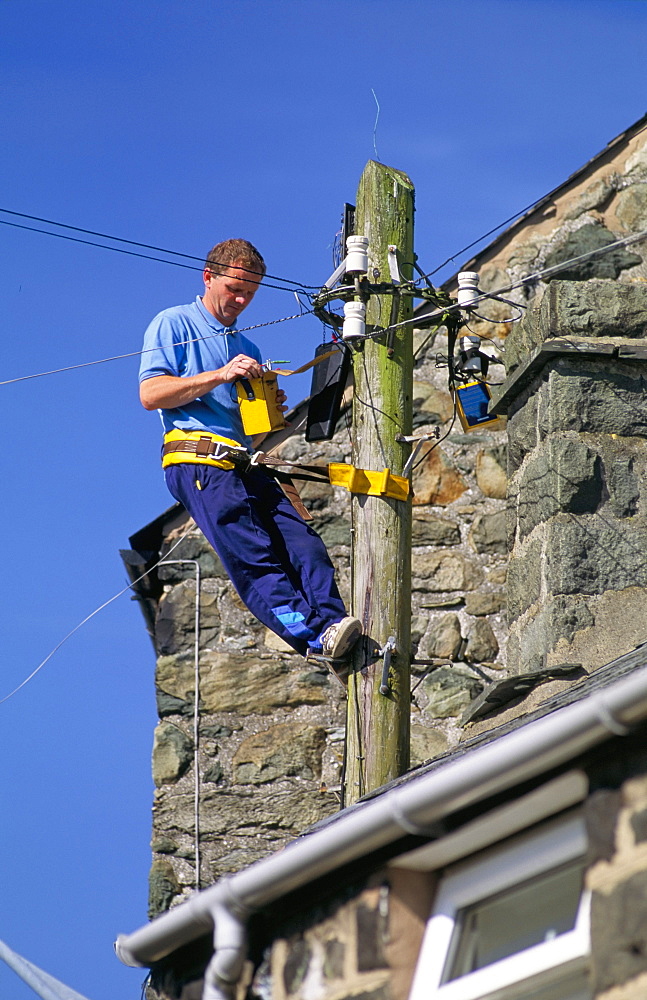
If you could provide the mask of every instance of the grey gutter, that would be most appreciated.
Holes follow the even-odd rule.
[[[150,965],[185,944],[213,930],[215,954],[206,973],[204,1000],[221,1000],[231,997],[244,960],[244,921],[254,911],[296,889],[410,833],[427,835],[431,824],[453,812],[479,802],[564,763],[613,736],[628,735],[631,727],[647,717],[647,667],[577,702],[552,712],[405,784],[396,787],[345,813],[322,829],[297,840],[286,848],[197,894],[130,935],[120,935],[115,945],[118,957],[127,965]]]

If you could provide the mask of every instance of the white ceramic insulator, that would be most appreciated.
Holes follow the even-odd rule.
[[[457,299],[459,307],[467,309],[472,308],[477,304],[479,293],[478,286],[479,280],[479,276],[477,272],[467,271],[458,273],[458,290]]]
[[[344,340],[360,338],[365,336],[365,320],[366,308],[363,302],[353,301],[344,304],[344,318],[342,334]]]
[[[350,273],[354,274],[358,273],[365,274],[368,270],[368,246],[369,242],[368,237],[352,235],[348,237],[346,241],[347,256],[346,257],[346,274]]]
[[[478,336],[472,335],[470,336],[463,336],[460,340],[460,350],[466,354],[471,350],[480,350],[481,340]],[[462,363],[461,367],[463,371],[471,371],[480,372],[482,369],[482,361],[480,357],[472,357]]]

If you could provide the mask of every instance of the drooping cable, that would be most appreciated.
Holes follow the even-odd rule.
[[[426,451],[424,451],[420,458],[412,465],[410,472],[411,479],[415,470],[428,458],[429,454],[439,446],[442,442],[448,438],[455,424],[457,413],[457,403],[456,396],[454,393],[453,406],[453,411],[451,421],[448,429],[443,435],[433,440],[430,448]]]
[[[0,219],[0,224],[58,238],[123,254],[187,269],[197,272],[202,273],[204,269],[204,262],[199,266],[195,264],[186,264],[179,261],[169,260],[124,249],[120,247],[114,247],[92,241],[70,236],[65,234],[52,232]],[[264,287],[284,291],[294,291],[291,287],[282,286],[271,284],[263,279],[259,283]],[[258,274],[250,269],[241,267],[239,269]],[[295,282],[301,290],[307,287]]]
[[[96,360],[63,367],[61,368],[0,381],[1,386],[69,371],[102,364],[113,361],[139,356],[156,349],[151,348]],[[313,309],[275,320],[267,321],[236,330],[236,332],[241,333],[297,319],[313,313]],[[177,342],[177,346],[182,346],[186,344],[213,339],[222,336],[226,336],[227,331],[215,334],[208,337],[196,338]]]
[[[6,702],[25,686],[28,682],[32,680],[62,646],[72,636],[85,624],[101,611],[135,586],[161,564],[179,545],[187,536],[194,526],[190,524],[188,528],[172,546],[166,554],[157,562],[137,578],[89,614],[61,639],[40,664],[12,691],[0,700],[0,705]]]
[[[560,263],[538,271],[489,293],[483,292],[474,301],[484,301],[489,298],[495,298],[518,288],[549,276],[553,276],[574,265],[647,238],[647,229],[639,232]],[[144,351],[136,351],[92,361],[0,381],[0,386],[83,368],[141,355]],[[300,313],[278,319],[252,325],[237,331],[246,332],[300,318],[305,315],[312,314],[316,311],[312,309]],[[420,322],[420,317],[415,316],[388,326],[368,335],[365,339],[375,338],[396,329]],[[457,311],[461,308],[457,302],[425,314],[425,320],[440,318]],[[214,334],[219,337],[225,334]]]
[[[571,258],[558,264],[536,271],[491,292],[482,292],[473,298],[475,303],[498,297],[525,285],[539,281],[547,277],[552,277],[575,265],[637,242],[647,239],[647,229]],[[456,302],[449,305],[443,306],[424,314],[425,322],[432,319],[437,319],[456,312],[464,308]],[[365,339],[376,338],[392,330],[408,325],[419,323],[422,317],[414,316],[366,335]]]
[[[512,215],[498,225],[494,227],[475,240],[453,254],[431,271],[423,275],[419,280],[426,279],[432,276],[448,264],[452,262],[469,250],[505,226],[524,215],[545,200],[546,195],[543,195],[527,206]]]

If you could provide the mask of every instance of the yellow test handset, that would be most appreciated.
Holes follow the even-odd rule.
[[[236,383],[236,387],[244,431],[249,437],[283,428],[286,424],[283,414],[276,401],[278,386],[278,380],[276,371],[265,371],[261,377],[253,379],[239,379]]]
[[[248,437],[284,428],[286,424],[283,414],[276,401],[278,386],[278,375],[287,376],[301,373],[331,356],[336,351],[332,350],[321,355],[295,370],[275,369],[265,370],[261,377],[253,379],[237,379],[236,388],[244,430]],[[272,362],[267,361],[266,365],[271,366]]]

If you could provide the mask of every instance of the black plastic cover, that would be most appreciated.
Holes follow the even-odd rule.
[[[319,345],[315,352],[315,358],[334,349],[334,355],[316,365],[313,369],[310,399],[308,409],[305,438],[307,442],[330,440],[334,435],[340,412],[341,404],[348,377],[350,366],[350,351],[345,347],[331,342]]]

